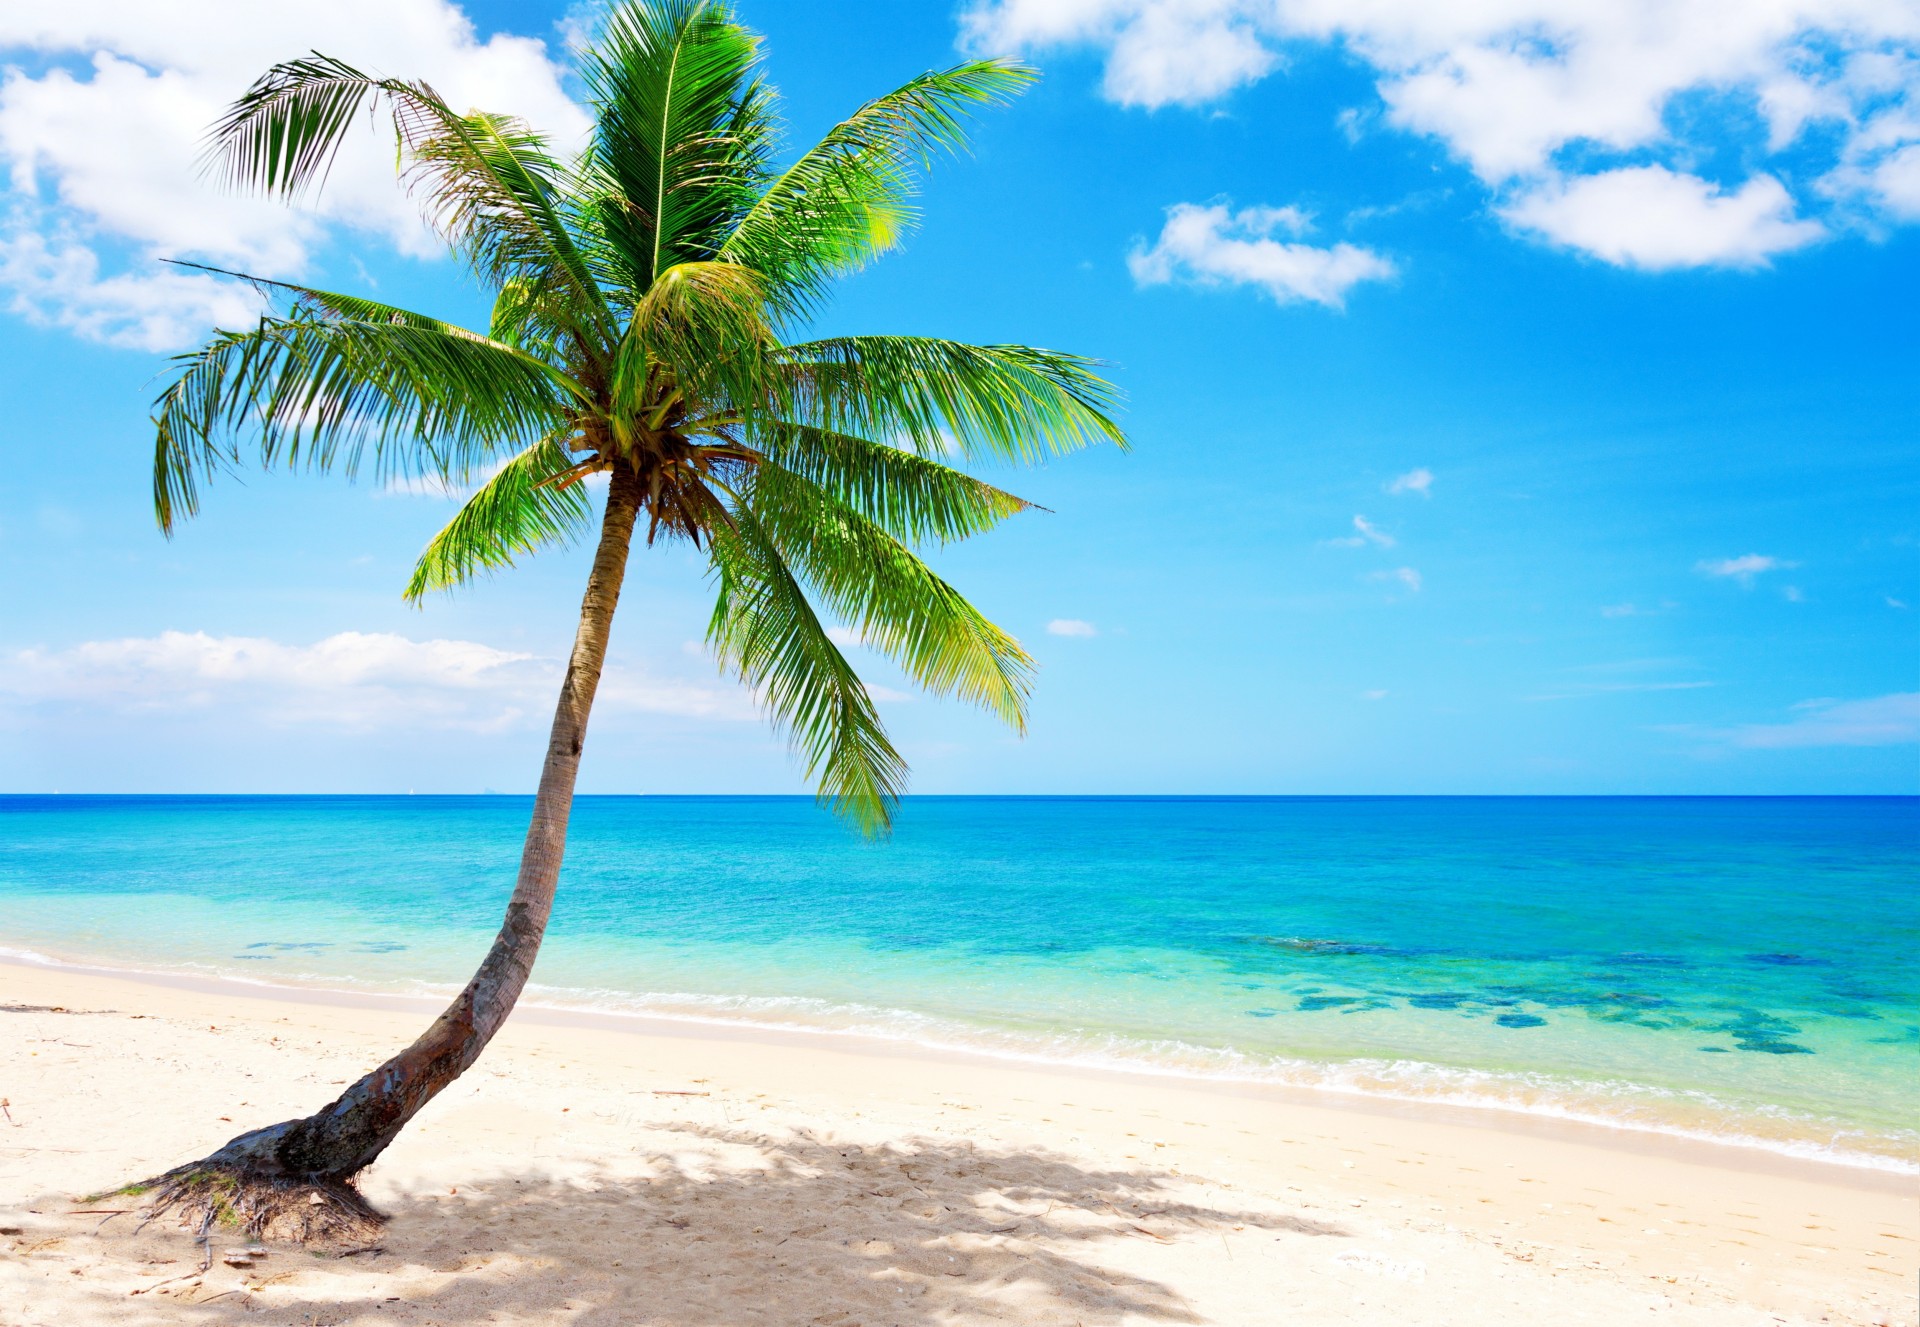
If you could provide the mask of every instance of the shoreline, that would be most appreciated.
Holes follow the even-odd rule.
[[[419,1032],[429,1001],[9,964],[0,967],[0,1094],[11,1101],[0,1135],[0,1319],[16,1327],[175,1322],[184,1302],[210,1327],[308,1318],[337,1324],[626,1323],[636,1302],[660,1325],[859,1323],[916,1326],[1297,1322],[1612,1326],[1653,1312],[1675,1327],[1911,1325],[1912,1185],[1902,1178],[1814,1163],[1729,1164],[1741,1151],[1692,1145],[1620,1147],[1624,1132],[1546,1122],[1525,1130],[1492,1127],[1493,1112],[1448,1110],[927,1052],[846,1038],[530,1009],[511,1020],[476,1066],[429,1105],[365,1177],[368,1198],[393,1217],[375,1253],[339,1261],[276,1250],[254,1269],[208,1268],[190,1233],[74,1208],[73,1201],[204,1155],[241,1131],[309,1112]]]
[[[545,1003],[530,989],[517,1005],[511,1021],[549,1027],[604,1030],[626,1035],[801,1048],[826,1044],[851,1054],[888,1059],[919,1059],[942,1065],[1011,1066],[1076,1079],[1112,1079],[1142,1084],[1175,1083],[1203,1092],[1280,1102],[1312,1110],[1357,1112],[1392,1119],[1435,1122],[1503,1134],[1573,1142],[1641,1157],[1664,1158],[1753,1174],[1820,1179],[1869,1192],[1910,1195],[1920,1174],[1920,1161],[1860,1152],[1829,1151],[1753,1138],[1537,1109],[1493,1099],[1470,1101],[1384,1092],[1332,1084],[1303,1084],[937,1043],[857,1029],[778,1024],[748,1019]],[[77,972],[183,992],[336,1008],[410,1012],[431,1020],[455,991],[421,994],[134,968],[0,947],[0,974],[9,968]]]

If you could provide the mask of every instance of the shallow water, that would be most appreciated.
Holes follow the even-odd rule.
[[[1912,1088],[1920,1067],[1920,799],[953,799],[911,798],[891,843],[863,844],[804,798],[582,798],[558,908],[533,995],[543,1002],[858,1032],[1020,1055],[1494,1105],[1701,1135],[1903,1169],[1920,1161]],[[41,798],[0,798],[0,947],[122,966],[409,991],[457,986],[486,948],[509,887],[530,801],[518,798]]]

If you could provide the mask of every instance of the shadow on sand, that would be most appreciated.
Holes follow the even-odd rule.
[[[1347,1231],[1295,1215],[1237,1210],[1194,1202],[1188,1181],[1152,1170],[1091,1170],[1050,1155],[987,1149],[944,1138],[876,1148],[681,1124],[686,1151],[655,1154],[648,1179],[587,1175],[571,1183],[507,1174],[448,1196],[418,1196],[394,1204],[382,1251],[340,1260],[280,1251],[246,1274],[213,1275],[173,1296],[101,1302],[100,1323],[153,1320],[317,1325],[368,1322],[567,1322],[577,1327],[787,1325],[932,1327],[1009,1317],[1043,1323],[1197,1322],[1187,1303],[1164,1283],[1111,1270],[1101,1252],[1126,1239],[1171,1245],[1240,1226],[1273,1231],[1278,1238],[1341,1236]],[[130,1247],[113,1261],[130,1266],[138,1253]]]

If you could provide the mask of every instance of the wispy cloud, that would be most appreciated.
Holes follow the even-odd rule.
[[[1841,746],[1888,746],[1920,743],[1920,692],[1907,692],[1849,701],[1824,698],[1805,701],[1793,707],[1794,716],[1785,722],[1750,724],[1715,730],[1687,730],[1736,747],[1751,749],[1786,749]]]
[[[1423,577],[1419,571],[1411,567],[1405,566],[1371,573],[1368,580],[1397,583],[1411,593],[1419,593],[1423,587]]]
[[[1748,554],[1736,557],[1703,560],[1696,564],[1696,570],[1710,577],[1734,579],[1744,586],[1751,586],[1756,576],[1770,571],[1798,567],[1798,563],[1766,555]]]
[[[1613,619],[1636,617],[1659,616],[1675,611],[1679,606],[1674,600],[1664,600],[1655,605],[1644,605],[1629,601],[1617,604],[1602,606],[1599,611],[1602,617]]]
[[[1523,697],[1530,702],[1574,700],[1611,695],[1689,691],[1714,687],[1715,681],[1683,675],[1699,671],[1697,665],[1684,658],[1654,658],[1613,660],[1569,667],[1541,693]]]
[[[247,723],[392,731],[461,730],[491,732],[545,721],[564,669],[560,661],[463,640],[413,640],[396,634],[343,632],[306,646],[258,638],[169,631],[153,637],[92,641],[61,650],[24,650],[0,656],[0,691],[16,711],[75,707],[134,716],[218,714]],[[600,685],[600,707],[718,719],[751,719],[757,712],[744,689],[654,678],[628,668],[610,666]]]
[[[1352,526],[1356,533],[1350,536],[1339,537],[1323,541],[1326,546],[1359,548],[1370,544],[1383,548],[1395,547],[1398,541],[1391,535],[1379,529],[1363,515],[1357,514],[1352,519]]]
[[[1375,252],[1343,242],[1324,248],[1277,236],[1298,236],[1307,229],[1307,218],[1295,208],[1250,207],[1234,213],[1227,205],[1182,203],[1169,208],[1161,235],[1153,245],[1138,244],[1128,259],[1129,270],[1139,286],[1179,283],[1197,286],[1255,285],[1280,303],[1309,302],[1342,309],[1348,291],[1360,282],[1383,280],[1396,274],[1395,265]]]
[[[1391,479],[1385,486],[1385,491],[1390,494],[1397,495],[1413,493],[1426,498],[1431,498],[1431,487],[1435,479],[1433,472],[1425,467],[1419,467]]]
[[[1713,687],[1716,683],[1705,680],[1685,680],[1681,681],[1594,682],[1574,683],[1558,691],[1525,697],[1529,702],[1540,702],[1581,699],[1613,694],[1698,690]]]
[[[1085,620],[1065,618],[1057,618],[1048,622],[1046,630],[1049,635],[1073,638],[1092,638],[1099,634],[1095,624]]]
[[[1360,698],[1372,702],[1384,700],[1390,693],[1385,689],[1370,689],[1360,693]]]

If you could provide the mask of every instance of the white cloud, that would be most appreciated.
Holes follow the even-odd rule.
[[[0,656],[0,692],[15,709],[73,706],[96,712],[141,716],[218,712],[224,717],[273,726],[321,725],[341,729],[497,731],[547,721],[563,670],[561,662],[463,640],[413,640],[391,633],[343,632],[306,646],[266,639],[168,631],[154,637],[95,641],[56,651],[30,649]],[[723,719],[750,719],[757,713],[745,691],[658,679],[610,666],[601,683],[596,707]]]
[[[1052,620],[1046,626],[1047,633],[1054,636],[1081,638],[1090,638],[1099,635],[1094,623],[1082,620],[1061,618]]]
[[[1748,554],[1736,557],[1704,560],[1695,565],[1697,570],[1710,577],[1735,579],[1745,586],[1751,586],[1756,576],[1769,571],[1796,567],[1797,563],[1766,555]]]
[[[1740,748],[1777,749],[1834,746],[1882,746],[1920,743],[1920,692],[1908,692],[1852,701],[1816,700],[1795,705],[1796,717],[1784,723],[1746,725],[1717,732],[1716,736]]]
[[[1398,542],[1393,536],[1379,529],[1363,515],[1356,514],[1351,521],[1357,534],[1323,541],[1330,547],[1363,547],[1370,543],[1381,548],[1392,548]]]
[[[1674,610],[1678,606],[1672,601],[1664,601],[1656,606],[1644,606],[1629,602],[1604,606],[1599,610],[1602,616],[1611,619],[1660,615]]]
[[[1372,251],[1343,242],[1325,248],[1275,237],[1276,233],[1298,236],[1308,228],[1306,215],[1293,208],[1248,207],[1235,213],[1225,203],[1205,205],[1182,203],[1169,208],[1163,230],[1153,246],[1137,245],[1127,261],[1135,281],[1142,286],[1179,282],[1200,286],[1249,284],[1259,286],[1280,303],[1307,301],[1335,308],[1343,307],[1347,291],[1362,281],[1387,279],[1396,273],[1392,263]]]
[[[1792,603],[1805,603],[1805,594],[1799,586],[1789,585],[1783,588],[1782,594],[1784,599]]]
[[[1706,680],[1685,680],[1680,681],[1606,682],[1575,682],[1562,691],[1526,697],[1531,702],[1542,702],[1589,698],[1602,695],[1681,691],[1711,688],[1717,684]]]
[[[1372,689],[1360,693],[1362,699],[1377,702],[1385,699],[1390,693],[1384,689]]]
[[[1436,476],[1426,467],[1419,467],[1403,474],[1396,476],[1385,485],[1385,492],[1395,495],[1414,493],[1426,498],[1431,498],[1431,487]]]
[[[1415,0],[972,0],[962,17],[961,44],[975,50],[1023,50],[1087,43],[1107,52],[1106,94],[1120,103],[1147,106],[1208,102],[1282,67],[1280,53],[1289,43],[1322,42],[1370,65],[1384,124],[1440,142],[1489,188],[1502,212],[1527,231],[1629,266],[1750,265],[1816,238],[1822,208],[1847,225],[1856,209],[1892,220],[1920,220],[1920,10],[1907,0]],[[1763,170],[1715,188],[1689,171],[1731,143]],[[1658,203],[1672,231],[1650,236],[1618,207],[1627,195]],[[1594,191],[1583,180],[1656,167],[1669,180],[1628,179]],[[1341,122],[1350,139],[1375,113],[1359,107]],[[1768,160],[1799,153],[1790,172]]]
[[[1423,587],[1423,577],[1419,571],[1411,567],[1400,567],[1395,569],[1373,572],[1368,579],[1376,581],[1386,581],[1398,583],[1411,593],[1419,593]]]
[[[0,161],[9,187],[0,233],[0,284],[16,313],[111,344],[155,350],[190,343],[215,322],[236,323],[254,313],[250,293],[159,266],[160,257],[195,257],[279,277],[299,276],[343,226],[416,256],[439,252],[394,175],[391,139],[372,127],[344,151],[320,196],[294,209],[259,197],[235,197],[200,176],[198,158],[208,125],[270,65],[317,49],[375,72],[427,79],[454,105],[519,113],[570,144],[585,129],[584,115],[562,91],[558,72],[541,41],[500,34],[482,43],[464,13],[448,0],[284,0],[268,6],[241,0],[198,0],[189,10],[128,0],[76,0],[61,5],[0,5]]]
[[[1795,218],[1795,202],[1776,178],[1758,174],[1735,192],[1723,192],[1705,180],[1658,166],[1642,166],[1556,179],[1529,189],[1501,212],[1515,226],[1619,266],[1652,271],[1716,265],[1743,267],[1763,266],[1771,256],[1810,244],[1826,233],[1819,223]]]

